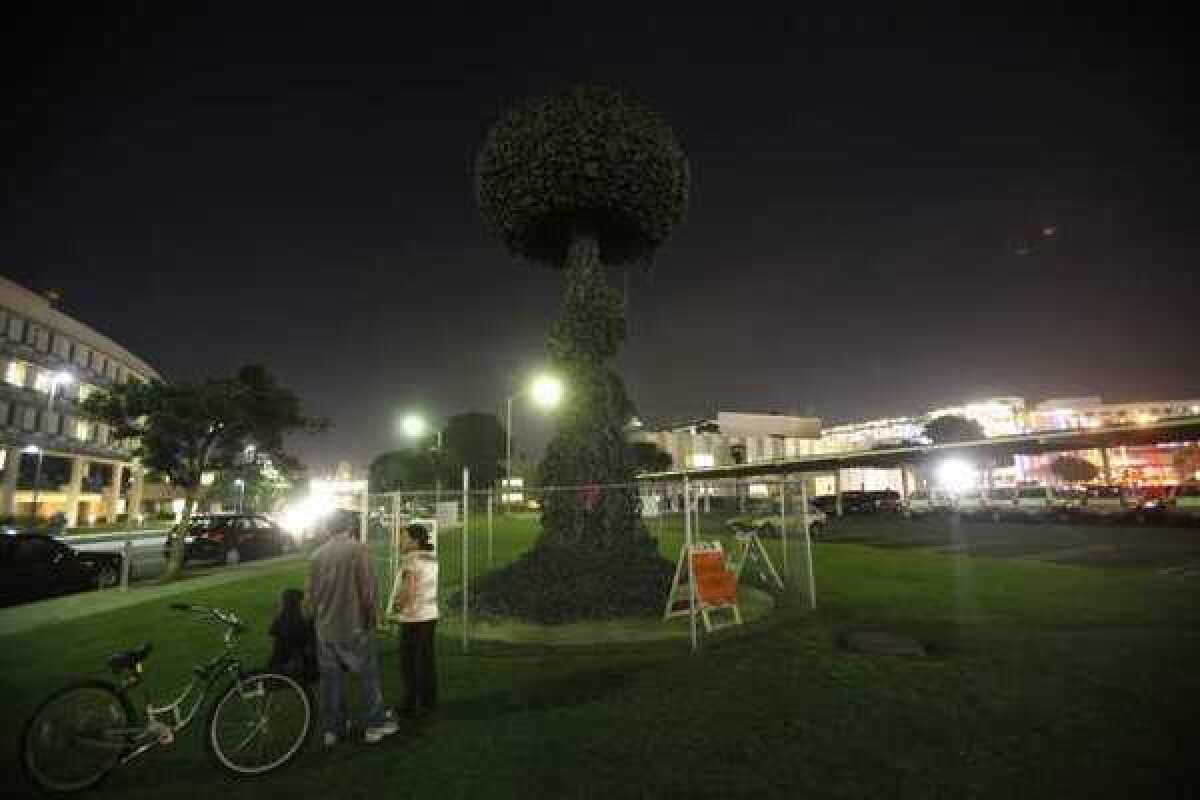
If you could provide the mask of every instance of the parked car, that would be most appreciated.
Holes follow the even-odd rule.
[[[733,518],[727,521],[726,525],[736,533],[746,531],[754,530],[763,538],[780,538],[779,516],[742,516]],[[811,501],[810,508],[803,521],[807,528],[812,539],[820,538],[824,531],[828,520],[828,516]],[[789,531],[793,530],[793,517],[789,514]]]
[[[76,550],[61,540],[39,533],[13,533],[0,536],[0,607],[96,588],[104,588],[116,585],[120,581],[122,557],[120,553],[81,551]]]
[[[194,514],[185,531],[185,561],[213,561],[229,563],[280,555],[294,547],[293,537],[261,514]],[[164,544],[164,558],[168,558],[175,537],[179,535],[183,526],[179,525],[169,533]]]
[[[986,503],[987,513],[993,521],[999,521],[1013,512],[1017,499],[1017,489],[1009,487],[994,487],[986,491]]]
[[[1061,518],[1079,503],[1079,494],[1070,490],[1055,489],[1048,486],[1025,486],[1018,489],[1013,512],[1026,520],[1043,520]]]
[[[955,500],[955,509],[960,516],[969,518],[983,516],[987,511],[987,499],[983,489],[971,489],[960,493]]]
[[[1169,520],[1170,502],[1175,486],[1149,485],[1130,490],[1135,508],[1134,520],[1138,522],[1163,522]]]
[[[945,493],[937,490],[930,491],[926,490],[915,490],[910,492],[901,507],[903,515],[908,518],[936,513],[946,513],[952,511],[954,507],[953,497]]]
[[[1169,517],[1175,520],[1186,522],[1200,520],[1200,483],[1186,483],[1175,487],[1170,494],[1166,506],[1166,511]]]
[[[896,492],[849,490],[842,492],[842,508],[844,514],[868,514],[883,510],[897,511],[899,503],[899,496]],[[813,506],[826,514],[835,514],[837,506],[836,495],[822,495],[812,499]]]
[[[876,490],[867,493],[875,500],[875,512],[892,514],[901,512],[901,498],[899,493],[893,490]]]
[[[1115,520],[1131,516],[1138,509],[1138,499],[1131,489],[1113,485],[1088,487],[1081,502],[1076,509],[1077,513],[1084,518]]]

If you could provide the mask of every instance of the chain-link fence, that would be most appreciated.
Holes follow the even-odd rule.
[[[440,629],[468,650],[473,642],[491,640],[584,643],[678,639],[697,647],[704,636],[730,624],[755,621],[777,604],[792,603],[811,609],[816,603],[812,539],[824,526],[824,516],[811,505],[812,485],[802,478],[777,477],[697,482],[687,479],[606,486],[526,487],[497,490],[442,490],[371,494],[368,501],[370,540],[379,587],[381,619],[386,617],[403,565],[402,541],[408,524],[421,524],[431,531],[437,559]],[[631,567],[630,580],[610,582],[596,598],[594,607],[578,607],[596,570],[586,566],[596,553],[583,542],[575,545],[580,563],[559,571],[561,578],[534,553],[542,536],[542,512],[557,493],[569,493],[586,508],[602,508],[606,492],[636,492],[642,525],[658,555],[648,579],[642,561]],[[557,602],[573,608],[567,619],[543,626],[503,612],[507,573],[519,572],[527,585],[520,600],[535,604],[535,617],[556,618],[544,605]],[[641,617],[615,618],[606,615],[615,592],[653,592],[653,609],[643,596]],[[722,565],[711,587],[695,570],[700,558]],[[721,580],[727,588],[710,596]]]

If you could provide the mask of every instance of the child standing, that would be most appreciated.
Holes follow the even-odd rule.
[[[316,682],[318,675],[314,622],[305,616],[302,605],[305,593],[297,589],[285,589],[281,596],[281,608],[269,631],[274,640],[268,668],[299,678],[307,683]]]

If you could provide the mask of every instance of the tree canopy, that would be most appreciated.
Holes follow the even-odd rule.
[[[438,476],[436,463],[432,451],[424,448],[409,448],[382,453],[370,463],[368,478],[370,492],[386,492],[424,490],[434,486]]]
[[[970,441],[976,441],[986,438],[985,432],[978,421],[959,415],[943,415],[932,420],[925,426],[924,433],[934,444],[949,444]]]
[[[587,228],[599,242],[598,260],[605,265],[627,264],[651,256],[685,215],[690,180],[686,156],[672,128],[659,113],[625,93],[601,86],[576,85],[558,92],[520,102],[489,131],[478,156],[476,170],[478,201],[486,228],[499,237],[513,255],[562,269],[576,229]]]
[[[465,465],[470,471],[471,487],[484,488],[494,486],[503,473],[501,465],[505,456],[506,442],[506,432],[495,415],[478,412],[468,412],[450,417],[442,435],[443,447],[442,462],[452,475],[458,476]]]
[[[304,416],[300,400],[260,365],[247,365],[231,377],[213,378],[197,382],[128,382],[103,388],[88,396],[80,408],[85,415],[110,426],[116,438],[133,442],[133,454],[145,467],[162,474],[186,492],[185,520],[189,517],[202,490],[201,477],[209,469],[235,466],[249,444],[279,464],[294,464],[294,460],[284,450],[284,434],[296,431],[320,432],[328,427],[328,421]],[[177,575],[183,560],[183,537],[175,537],[167,575]]]
[[[1051,472],[1062,481],[1069,483],[1081,483],[1093,480],[1098,476],[1099,470],[1092,462],[1070,454],[1057,457],[1050,465]]]
[[[636,472],[664,472],[671,469],[673,462],[671,454],[662,449],[659,445],[653,442],[635,442],[630,445],[631,460]]]
[[[1172,457],[1172,464],[1179,474],[1180,480],[1185,481],[1192,480],[1200,470],[1200,445],[1190,444],[1175,451]]]

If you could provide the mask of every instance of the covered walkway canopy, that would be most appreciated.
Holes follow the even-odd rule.
[[[1033,455],[1046,453],[1104,449],[1125,446],[1139,446],[1200,440],[1200,415],[1135,425],[1039,432],[992,437],[968,442],[852,451],[711,467],[640,474],[639,481],[664,481],[688,478],[698,480],[814,472],[827,472],[851,468],[895,468],[947,457],[958,457],[970,460],[1001,459],[1015,455]]]

